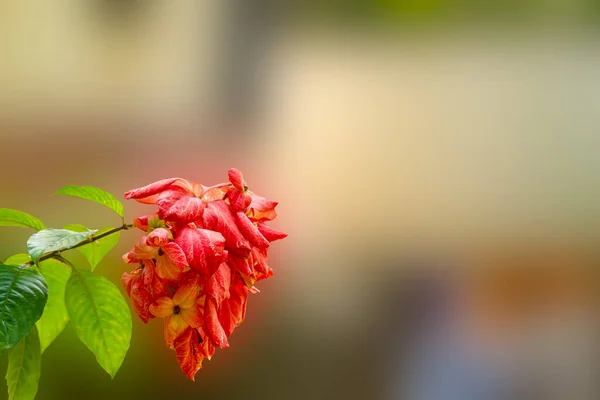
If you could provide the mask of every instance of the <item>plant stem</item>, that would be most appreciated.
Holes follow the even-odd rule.
[[[93,235],[86,239],[69,248],[64,248],[60,249],[50,252],[44,254],[39,258],[38,263],[48,259],[53,258],[60,257],[61,252],[73,249],[92,243],[103,238],[124,230],[127,230],[133,227],[133,225],[124,223],[122,226],[118,227],[112,229],[97,235]],[[31,261],[26,264],[33,265],[33,261]]]

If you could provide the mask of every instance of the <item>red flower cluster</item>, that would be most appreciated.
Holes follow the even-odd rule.
[[[270,201],[249,191],[240,171],[231,168],[228,173],[230,182],[208,187],[179,178],[165,179],[126,193],[124,198],[158,206],[158,213],[134,219],[134,225],[147,233],[123,258],[127,263],[139,264],[131,273],[124,273],[122,281],[137,313],[144,323],[155,317],[164,318],[164,336],[167,347],[175,349],[178,362],[185,374],[193,380],[204,358],[212,358],[216,347],[229,347],[228,338],[245,317],[248,294],[259,292],[254,286],[255,282],[271,277],[273,272],[268,263],[267,254],[270,242],[284,238],[288,235],[270,228],[266,223],[276,217],[275,207],[277,202]]]

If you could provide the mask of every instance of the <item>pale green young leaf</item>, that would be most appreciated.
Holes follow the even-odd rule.
[[[108,252],[119,242],[120,236],[120,232],[115,233],[93,242],[77,248],[89,262],[92,272],[95,268]],[[88,230],[87,228],[79,224],[71,224],[64,227],[65,229],[77,232],[84,232]],[[98,235],[115,228],[111,227],[107,227],[97,231],[97,236]]]
[[[154,215],[148,219],[149,232],[150,232],[155,229],[162,228],[166,228],[166,223],[165,221],[160,219],[159,215]]]
[[[75,232],[70,230],[58,229],[45,229],[31,236],[28,240],[27,245],[29,253],[33,261],[37,263],[41,256],[46,253],[58,250],[71,248],[93,235],[97,231],[93,230],[84,232]]]
[[[26,253],[19,253],[9,257],[5,262],[6,265],[21,265],[29,263],[31,259],[30,255]]]
[[[91,186],[66,186],[58,191],[57,194],[62,194],[81,198],[93,201],[102,205],[114,211],[123,219],[123,204],[111,194],[98,188]]]
[[[0,264],[0,351],[12,347],[27,335],[36,322],[42,315],[48,296],[48,288],[44,278],[36,269],[28,266],[16,266]]]
[[[8,366],[6,376],[8,387],[9,400],[33,400],[37,392],[41,371],[41,358],[40,343],[37,330],[34,326],[29,333],[8,351]]]
[[[73,273],[67,284],[65,298],[66,306],[76,333],[81,341],[94,353],[101,367],[113,377],[119,369],[130,346],[132,323],[131,315],[125,300],[116,286],[106,279],[92,272],[73,270]]]
[[[28,227],[32,228],[38,231],[45,229],[45,225],[38,219],[27,213],[17,210],[6,208],[0,208],[0,226],[7,226]]]

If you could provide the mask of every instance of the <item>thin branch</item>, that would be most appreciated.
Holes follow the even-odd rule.
[[[69,248],[64,248],[60,249],[47,253],[46,253],[39,258],[38,263],[51,258],[56,258],[61,257],[61,252],[74,249],[94,242],[103,238],[119,232],[125,230],[131,229],[134,226],[131,224],[123,224],[122,226],[118,227],[112,229],[97,235],[93,235],[86,239]],[[26,264],[32,265],[35,264],[31,261]]]

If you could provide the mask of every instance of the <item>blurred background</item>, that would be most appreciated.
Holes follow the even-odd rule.
[[[161,322],[154,320],[146,326],[134,317],[132,346],[122,368],[112,382],[69,326],[44,355],[38,399],[158,399],[388,399],[431,400],[508,399],[597,399],[598,343],[598,241],[600,237],[600,168],[598,122],[600,114],[600,2],[593,0],[347,0],[280,2],[264,0],[53,0],[0,1],[0,148],[3,168],[0,206],[28,211],[53,228],[76,222],[94,228],[120,223],[106,209],[51,193],[68,184],[93,185],[117,194],[165,177],[178,176],[207,185],[225,181],[228,167],[242,169],[252,191],[280,202],[274,227],[290,234],[287,240],[275,244],[270,254],[275,277],[260,284],[261,293],[250,299],[246,321],[230,339],[231,348],[217,353],[191,383],[180,371],[173,353],[163,346]],[[118,284],[126,267],[119,258],[139,237],[130,231],[96,270]],[[27,230],[4,228],[0,231],[0,260],[26,249]],[[126,219],[148,213],[147,206],[127,203]],[[0,355],[0,371],[6,366],[6,355]]]

